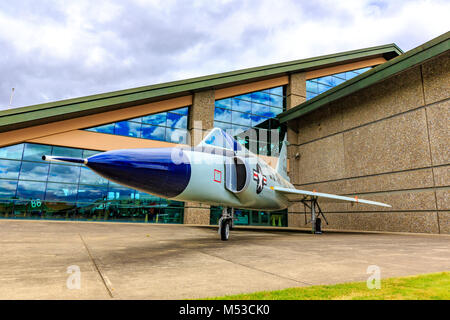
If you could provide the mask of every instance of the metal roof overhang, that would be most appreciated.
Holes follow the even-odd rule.
[[[256,81],[273,78],[295,72],[311,70],[352,62],[378,56],[390,59],[403,52],[394,44],[386,45],[328,55],[252,68],[217,74],[184,80],[165,83],[94,95],[6,110],[0,112],[0,132],[8,131],[73,118],[132,106],[191,94],[197,91],[223,88]]]

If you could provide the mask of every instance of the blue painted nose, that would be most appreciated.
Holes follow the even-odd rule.
[[[150,149],[127,149],[110,151],[94,155],[88,158],[86,166],[107,179],[120,184],[162,197],[171,198],[180,194],[187,186],[189,182],[191,174],[191,167],[185,154],[182,149],[176,148],[154,148]]]

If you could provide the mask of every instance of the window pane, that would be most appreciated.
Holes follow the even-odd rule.
[[[309,92],[318,94],[316,93],[318,93],[318,89],[317,82],[313,81],[306,81],[306,90]]]
[[[233,124],[237,124],[245,126],[251,126],[251,123],[250,114],[233,111],[232,112],[232,122]]]
[[[100,202],[106,199],[107,192],[107,188],[92,186],[80,185],[78,188],[78,202],[86,202],[90,203],[95,202]]]
[[[336,86],[344,82],[345,82],[345,80],[337,77],[333,76],[335,84],[335,86]]]
[[[346,72],[346,80],[352,79],[353,78],[358,75],[357,73],[350,71],[348,72]]]
[[[187,130],[183,129],[178,129],[166,128],[166,141],[176,143],[186,144],[187,136]]]
[[[135,190],[123,187],[114,183],[110,183],[109,189],[108,190],[107,199],[110,200],[116,200],[127,203],[134,202],[135,192]]]
[[[283,95],[283,87],[281,86],[279,87],[277,87],[270,89],[270,93],[273,94],[281,96]]]
[[[0,160],[0,178],[9,179],[17,179],[19,174],[20,166],[21,162],[20,161],[10,160]]]
[[[117,122],[115,126],[114,133],[117,135],[127,136],[136,137],[140,137],[140,134],[141,124],[125,121],[120,121],[122,122]]]
[[[254,92],[251,94],[252,100],[252,102],[256,102],[258,103],[270,105],[270,99],[271,99],[270,95],[261,91],[259,92]]]
[[[91,170],[83,166],[81,169],[79,184],[102,185],[105,186],[108,184],[108,181]]]
[[[331,76],[324,76],[326,77],[319,78],[318,81],[319,82],[327,85],[331,87],[332,87],[336,86],[335,77]]]
[[[19,160],[22,159],[22,155],[24,146],[24,144],[17,144],[19,145],[14,145],[0,148],[0,158],[15,159]]]
[[[230,110],[218,108],[216,106],[214,116],[214,120],[225,122],[231,122],[231,112]]]
[[[237,99],[232,98],[232,110],[233,110],[250,113],[251,111],[251,102]]]
[[[87,150],[83,150],[83,158],[87,158],[91,156],[96,154],[101,153],[101,151]]]
[[[46,145],[28,144],[29,143],[25,144],[25,148],[24,153],[23,160],[27,160],[43,162],[42,157],[44,155],[51,155],[52,153],[52,147]]]
[[[92,128],[86,129],[86,130],[100,133],[113,134],[114,134],[114,129],[115,123],[110,123],[112,124],[108,124]]]
[[[215,121],[214,123],[214,127],[216,127],[220,128],[225,131],[226,131],[232,128],[232,124],[230,123],[226,123]]]
[[[168,127],[177,128],[187,128],[187,116],[185,116],[177,114],[172,113],[168,113],[167,116],[167,125]]]
[[[164,112],[165,113],[160,113],[146,116],[142,117],[142,120],[144,123],[156,125],[165,125],[166,123],[166,113]]]
[[[48,173],[49,165],[48,163],[43,163],[27,162],[23,161],[19,177],[22,180],[31,180],[46,181]]]
[[[46,193],[45,200],[48,201],[60,201],[75,202],[77,197],[77,185],[64,184],[56,183],[48,183]]]
[[[281,96],[271,95],[270,98],[270,105],[273,106],[280,108],[283,108],[283,97]]]
[[[9,180],[0,180],[0,199],[11,199],[15,197],[16,189],[17,185],[17,181]]]
[[[147,206],[145,207],[159,206],[160,200],[161,200],[159,197],[145,193],[138,191],[136,191],[135,196],[136,201],[135,204],[139,206]]]
[[[268,106],[255,103],[253,103],[252,106],[252,112],[254,115],[258,115],[267,117],[271,114],[270,107]]]
[[[55,146],[54,148],[53,146],[53,152],[52,154],[56,156],[63,156],[68,157],[81,158],[82,156],[82,149],[76,149],[72,148],[60,147]]]
[[[46,184],[45,182],[37,182],[23,181],[19,181],[17,191],[17,196],[19,199],[34,200],[40,199],[40,200],[44,199],[45,188]]]
[[[142,117],[138,117],[136,118],[125,120],[128,121],[134,122],[138,123],[141,123],[142,121]]]
[[[316,96],[318,95],[316,93],[312,93],[307,91],[306,94],[306,99],[310,99],[315,97]]]
[[[241,126],[237,125],[234,125],[233,123],[232,130],[232,135],[235,136],[241,134],[243,132],[248,130],[250,128]]]
[[[344,80],[346,79],[345,74],[345,72],[341,73],[335,74],[333,76],[337,77]]]
[[[225,99],[217,100],[215,102],[215,106],[218,107],[222,108],[231,109],[231,99],[229,98]]]
[[[269,119],[266,118],[261,116],[252,115],[251,117],[252,123],[253,128],[255,126],[256,126],[261,123]]]
[[[268,112],[264,115],[267,117],[272,118],[276,116],[277,112],[281,111],[283,110],[278,108],[272,107],[271,107],[266,111]]]
[[[141,137],[145,139],[159,140],[163,141],[165,138],[165,128],[163,127],[148,125],[142,124],[142,135]]]
[[[187,107],[183,107],[185,108],[181,108],[173,110],[170,112],[177,113],[182,115],[186,115],[187,116],[188,114],[188,110],[189,108]]]
[[[252,93],[247,93],[249,94],[238,95],[240,96],[236,96],[233,98],[239,98],[237,99],[245,100],[250,102],[251,100]]]
[[[272,117],[274,117],[279,114],[283,112],[283,110],[279,108],[273,107],[270,108],[270,109],[273,115]]]
[[[330,89],[331,87],[328,86],[320,83],[318,85],[319,93],[322,93]]]
[[[48,177],[48,181],[57,182],[78,183],[80,174],[80,167],[78,166],[73,166],[61,164],[51,163]]]

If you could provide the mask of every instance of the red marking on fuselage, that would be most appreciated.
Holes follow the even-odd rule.
[[[214,169],[214,181],[220,183],[221,183],[222,172],[216,169]]]

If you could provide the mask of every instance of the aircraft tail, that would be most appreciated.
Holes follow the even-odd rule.
[[[276,172],[279,174],[288,181],[290,181],[289,177],[287,173],[287,147],[288,143],[286,138],[285,138],[282,143],[282,147],[279,156],[278,161],[276,167]]]

